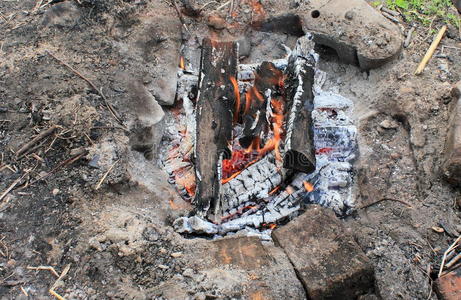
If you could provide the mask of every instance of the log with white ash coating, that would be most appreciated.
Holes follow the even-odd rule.
[[[312,120],[313,101],[314,99],[313,88],[315,71],[314,70],[315,60],[310,51],[314,44],[306,40],[300,39],[295,49],[290,55],[286,72],[287,76],[285,82],[287,98],[286,117],[286,130],[284,164],[285,168],[309,174],[315,170],[316,166],[313,125]]]

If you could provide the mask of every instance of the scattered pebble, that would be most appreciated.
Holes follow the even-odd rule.
[[[222,30],[222,29],[226,28],[227,23],[226,22],[223,18],[215,15],[212,15],[208,17],[208,25],[218,30]]]
[[[182,256],[182,252],[175,252],[171,254],[171,257],[176,258],[178,258]]]
[[[385,119],[387,120],[383,120],[379,125],[381,125],[379,126],[385,129],[397,129],[399,127],[399,123],[397,121],[393,120]]]
[[[169,269],[169,267],[165,265],[158,265],[158,268],[165,270]]]
[[[55,196],[59,194],[60,192],[60,190],[56,188],[52,190],[53,197],[54,196]]]
[[[188,268],[187,269],[186,268],[182,274],[184,277],[188,277],[192,278],[194,275],[194,271],[192,269]]]

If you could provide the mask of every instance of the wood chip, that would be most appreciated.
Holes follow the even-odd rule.
[[[432,230],[439,233],[443,233],[444,231],[444,229],[440,227],[436,226],[434,226],[433,225]]]

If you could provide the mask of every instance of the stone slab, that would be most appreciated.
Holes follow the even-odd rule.
[[[269,16],[266,20],[253,23],[253,27],[262,31],[280,32],[293,35],[300,36],[308,32],[312,33],[316,44],[326,46],[335,50],[342,62],[358,66],[363,70],[367,70],[379,67],[397,57],[403,47],[403,36],[398,26],[393,23],[363,0],[312,0],[300,3],[298,7],[283,14]]]
[[[240,299],[263,300],[289,299],[300,300],[306,299],[305,291],[294,270],[283,250],[270,243],[262,243],[260,239],[256,237],[234,236],[212,241],[203,239],[184,240],[183,253],[180,259],[186,263],[188,268],[181,276],[177,276],[164,284],[161,288],[156,288],[154,296],[161,295],[167,299],[187,299],[183,295],[189,294],[192,299],[204,299],[208,296],[212,299]]]
[[[461,103],[460,99],[461,89],[461,82],[458,82],[452,91],[455,100],[453,101],[448,126],[448,131],[445,144],[444,155],[442,166],[442,172],[445,178],[451,183],[457,185],[461,185]]]
[[[224,239],[213,242],[216,246],[215,257],[219,264],[237,266],[247,270],[252,270],[271,265],[270,264],[270,257],[258,237],[243,237],[237,238]]]
[[[366,70],[378,67],[391,60],[400,53],[403,43],[403,37],[398,26],[394,24],[363,0],[350,0],[346,1],[340,0],[312,0],[310,3],[310,10],[302,14],[301,19],[303,25],[303,29],[313,33],[315,42],[335,49],[339,57],[345,62],[357,65],[362,69]]]
[[[354,299],[373,290],[374,286],[374,270],[372,265],[353,238],[345,232],[340,221],[331,210],[317,206],[311,206],[306,212],[283,227],[275,230],[272,235],[276,244],[283,248],[290,260],[307,292],[309,299],[315,300],[320,299]]]

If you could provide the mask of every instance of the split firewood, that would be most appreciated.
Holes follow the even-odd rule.
[[[202,45],[201,68],[199,82],[201,86],[196,108],[196,121],[195,158],[196,192],[195,203],[199,214],[207,213],[211,205],[215,214],[220,210],[222,194],[221,180],[222,176],[222,160],[230,158],[231,154],[229,147],[232,136],[233,114],[235,107],[235,93],[231,78],[237,78],[237,62],[238,56],[236,42],[219,42],[204,38]]]
[[[285,143],[284,167],[293,170],[306,173],[312,173],[316,166],[313,125],[312,120],[313,101],[314,97],[313,92],[314,77],[315,73],[314,68],[315,60],[309,53],[313,46],[313,43],[305,38],[300,38],[298,42],[297,46],[290,56],[286,73],[287,77],[285,83],[287,98],[286,136]]]
[[[447,29],[447,25],[444,25],[439,31],[426,53],[415,72],[415,75],[418,75],[422,73],[425,67],[433,55],[440,42],[444,35]]]

